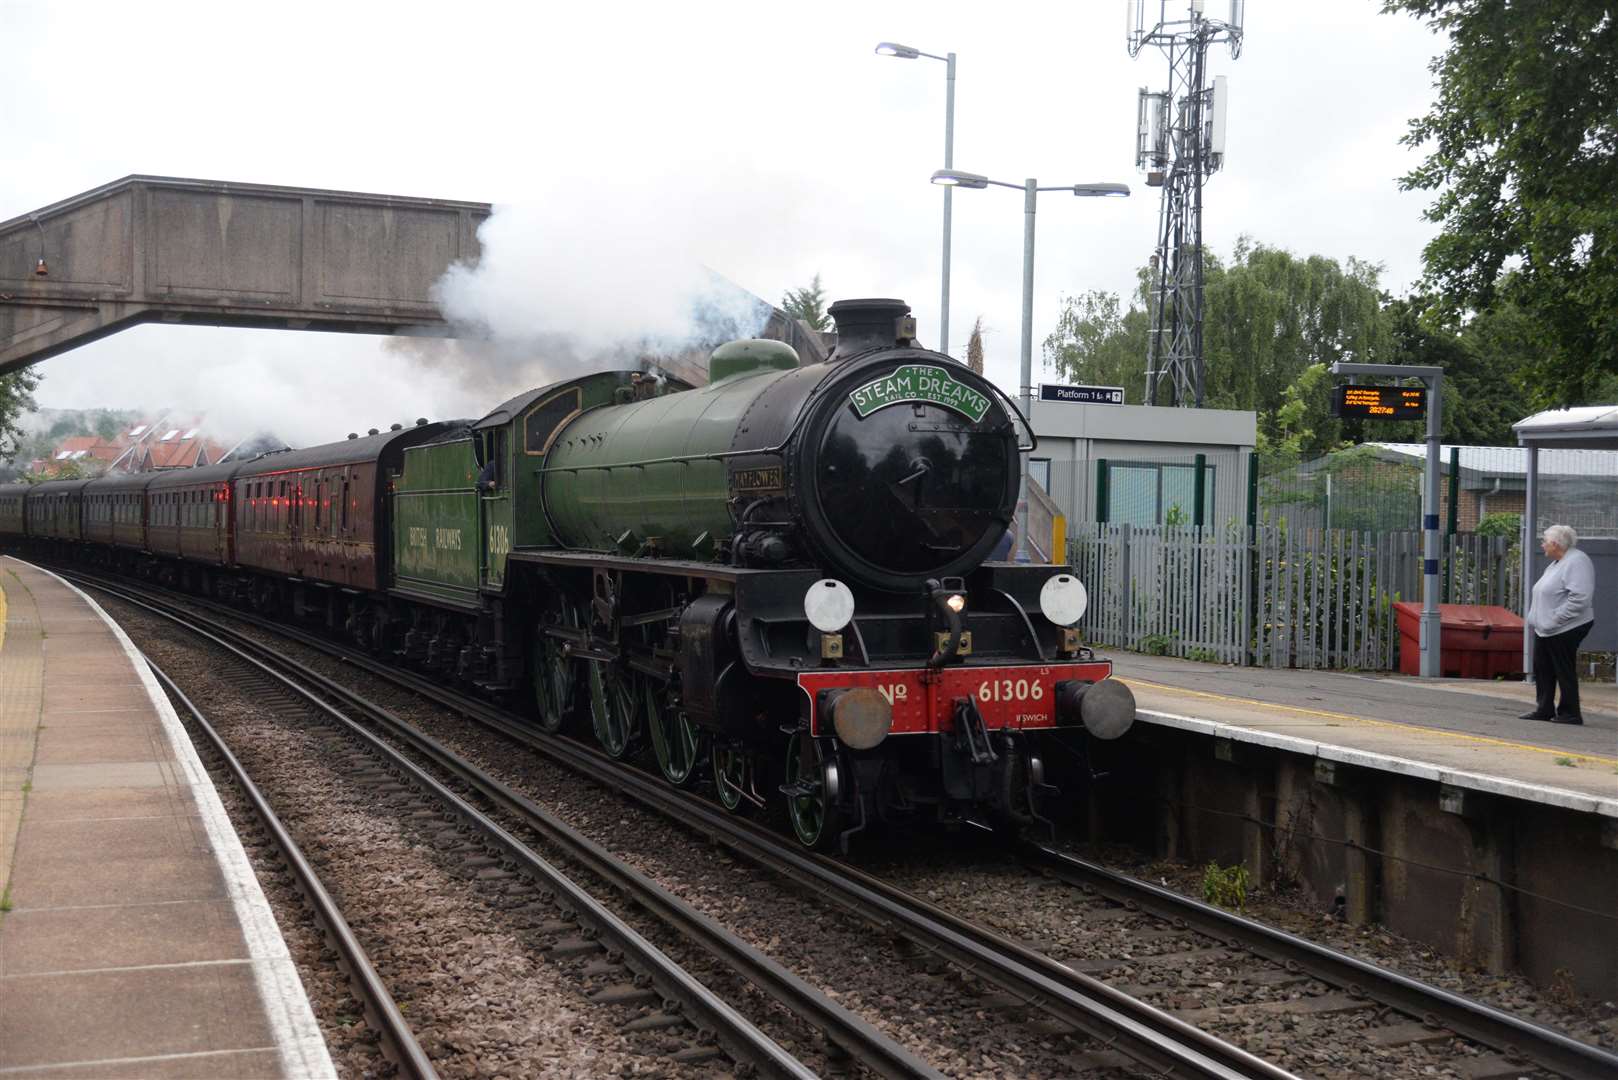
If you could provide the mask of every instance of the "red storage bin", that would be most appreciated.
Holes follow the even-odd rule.
[[[1482,678],[1524,674],[1522,661],[1524,626],[1523,619],[1502,606],[1440,604],[1440,673],[1447,677]],[[1394,606],[1400,637],[1400,672],[1409,675],[1420,675],[1420,602],[1398,602]]]

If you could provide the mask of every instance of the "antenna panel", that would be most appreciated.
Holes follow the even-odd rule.
[[[1137,125],[1136,168],[1142,170],[1146,168],[1150,143],[1150,131],[1149,112],[1151,95],[1145,86],[1138,90],[1137,109]]]
[[[1131,57],[1137,55],[1142,45],[1145,32],[1143,25],[1144,21],[1146,0],[1125,0],[1126,14],[1126,39],[1127,49]]]
[[[1152,147],[1153,163],[1159,170],[1166,167],[1170,157],[1170,141],[1172,134],[1170,119],[1171,96],[1166,92],[1159,92],[1152,96],[1156,98],[1155,108],[1151,117],[1152,129]]]
[[[1214,167],[1218,169],[1222,164],[1225,151],[1226,131],[1226,118],[1228,106],[1228,84],[1226,75],[1219,75],[1214,78],[1211,94],[1208,144]]]

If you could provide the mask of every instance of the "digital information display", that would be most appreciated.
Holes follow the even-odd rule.
[[[1420,419],[1426,417],[1427,401],[1427,388],[1416,388],[1381,386],[1341,385],[1334,388],[1332,415],[1343,417],[1365,417],[1383,419]]]

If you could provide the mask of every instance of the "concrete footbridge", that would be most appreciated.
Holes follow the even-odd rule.
[[[492,212],[487,203],[134,175],[0,223],[0,375],[134,325],[152,322],[373,333],[445,327],[431,293],[432,286],[452,263],[475,263],[479,254],[478,227]]]

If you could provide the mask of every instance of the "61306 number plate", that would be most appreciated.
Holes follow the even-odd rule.
[[[812,707],[822,689],[865,687],[877,690],[893,707],[892,735],[953,730],[954,698],[972,697],[988,728],[1049,728],[1055,725],[1055,683],[1071,679],[1098,681],[1111,673],[1111,662],[1101,662],[981,667],[952,667],[937,671],[910,669],[880,671],[830,670],[800,673],[797,684],[810,696]],[[822,728],[818,711],[811,717],[814,735],[830,734]]]

